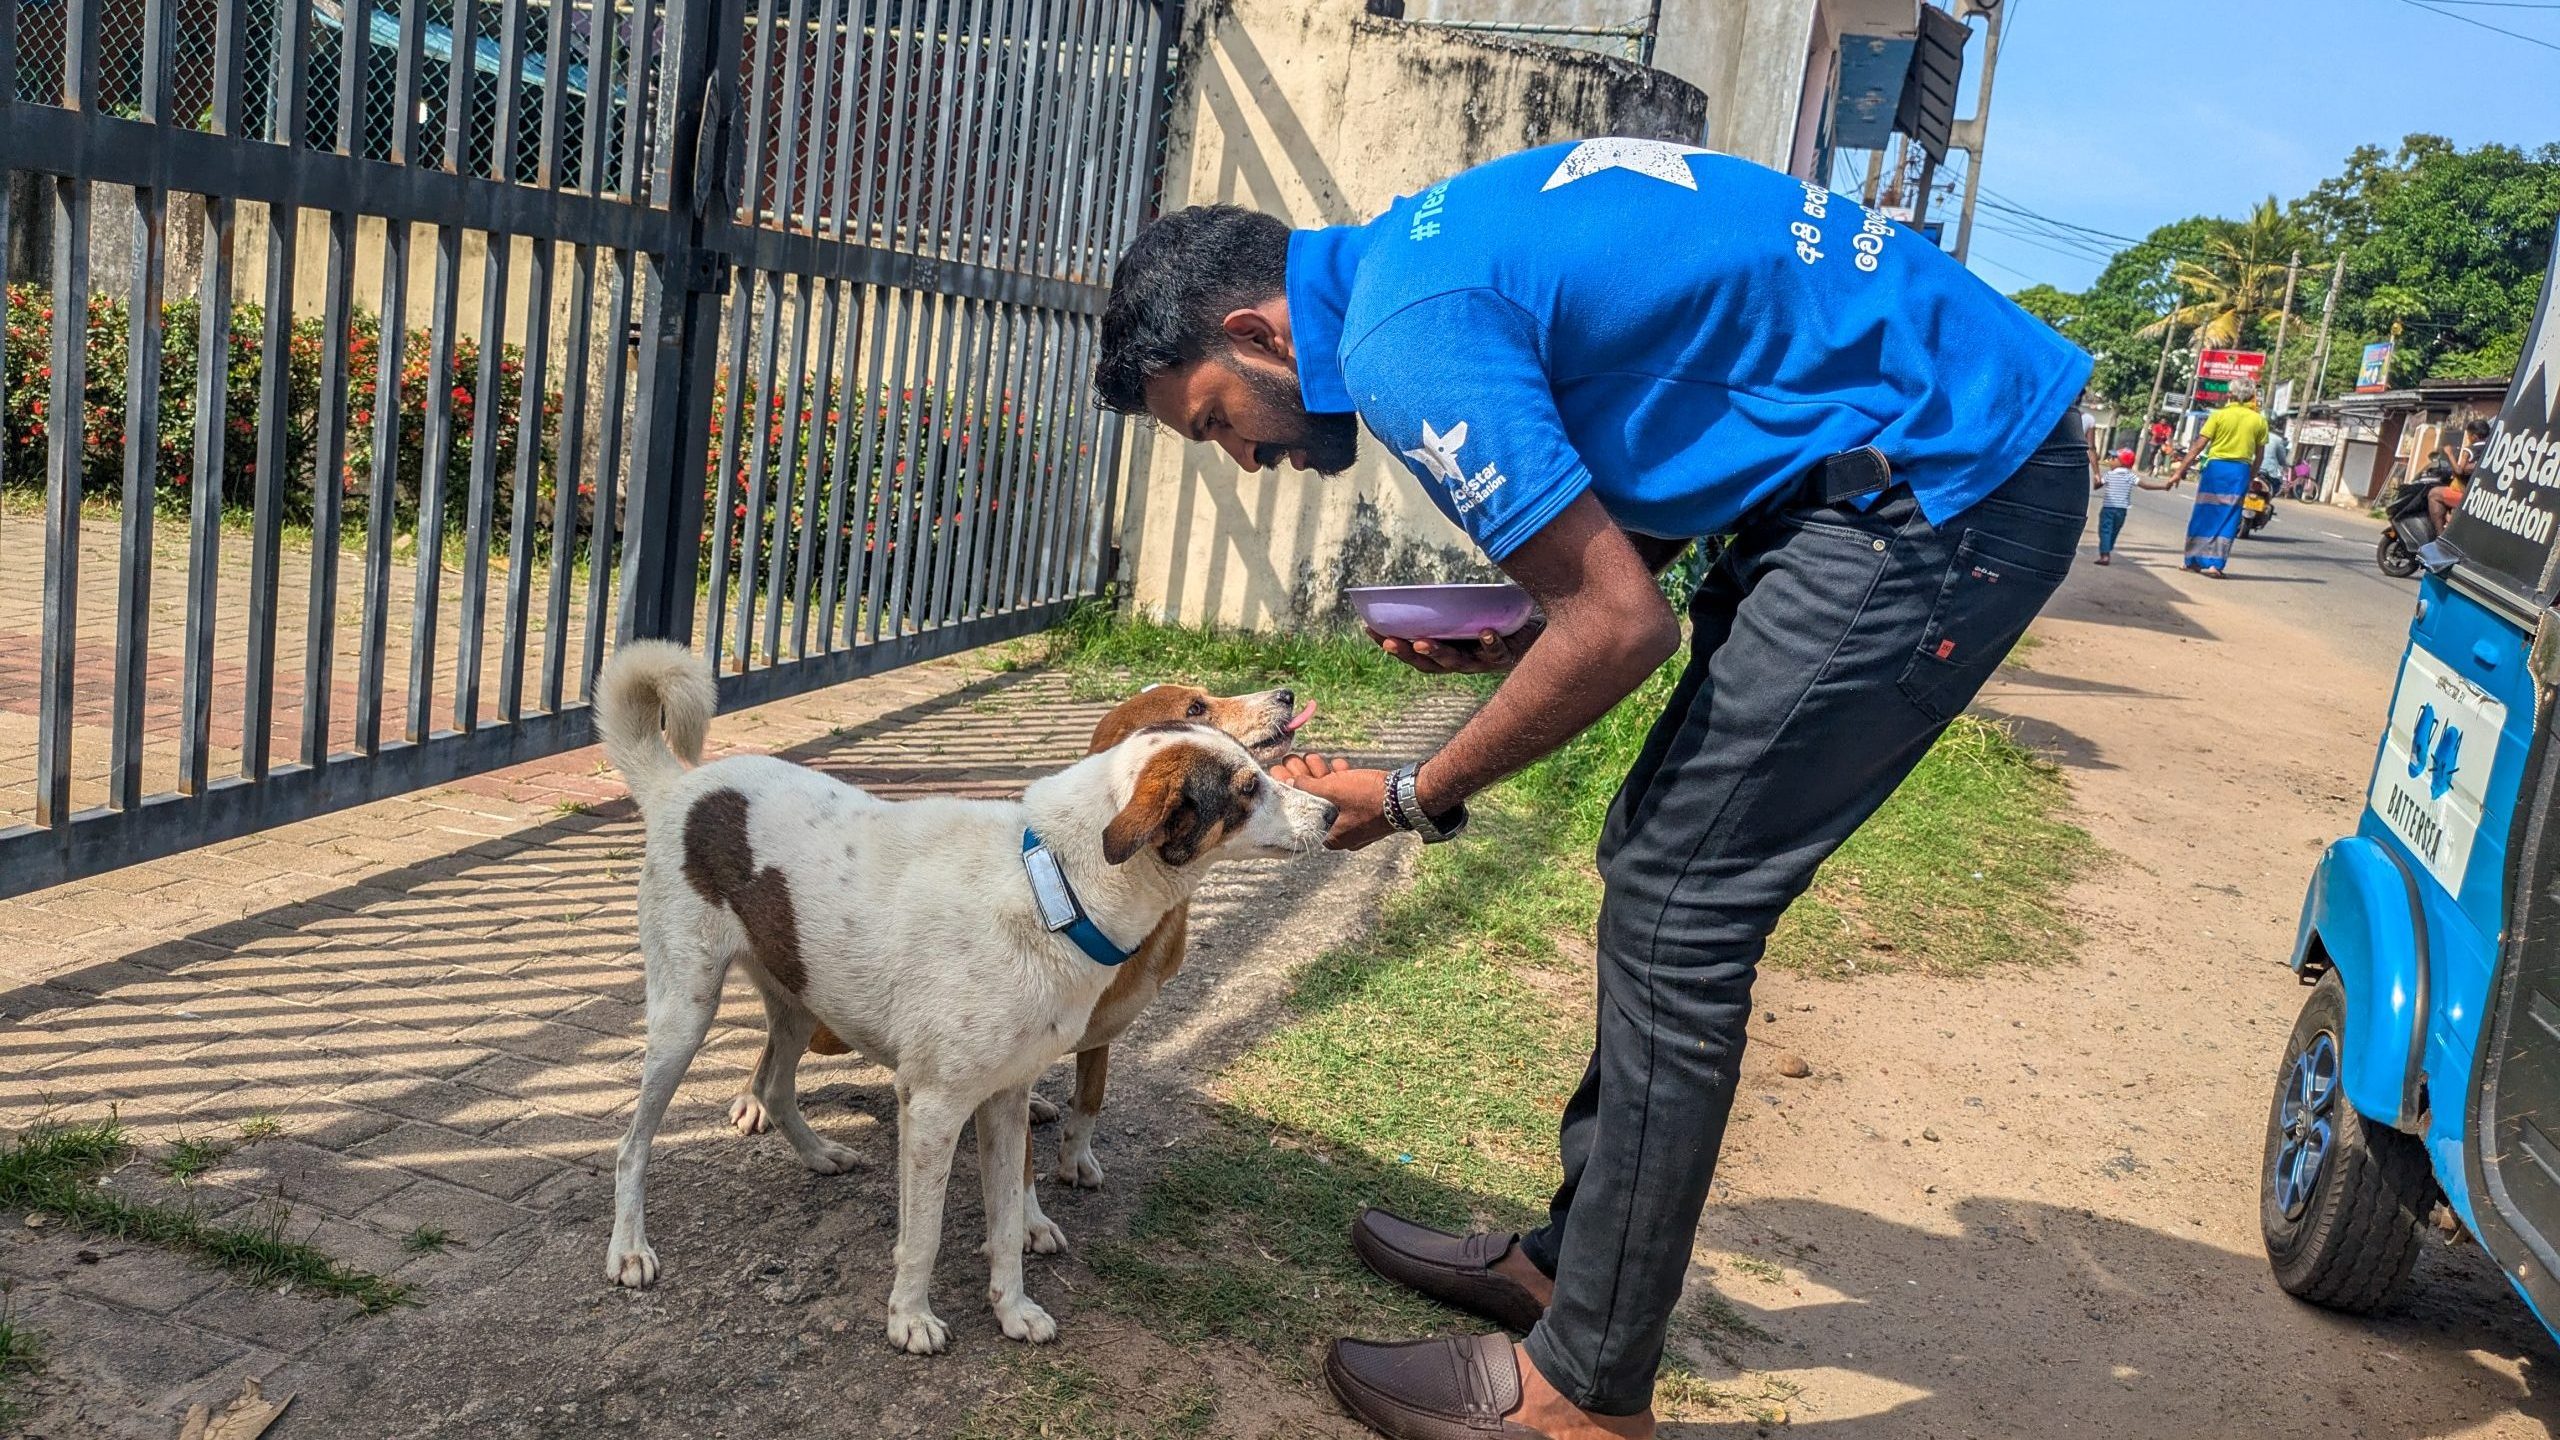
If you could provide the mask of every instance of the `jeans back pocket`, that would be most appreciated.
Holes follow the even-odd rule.
[[[1961,712],[2011,649],[2068,571],[2071,555],[2046,551],[1973,528],[1965,533],[1950,560],[1921,639],[1897,683],[1908,700],[1942,724]]]

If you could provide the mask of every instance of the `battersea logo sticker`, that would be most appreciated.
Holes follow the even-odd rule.
[[[2487,782],[2506,717],[2506,705],[2425,650],[2412,647],[2400,675],[2390,721],[2369,795],[2370,808],[2450,893],[2459,895],[2484,806]]]
[[[1468,422],[1460,421],[1443,434],[1425,420],[1422,429],[1422,445],[1401,452],[1422,467],[1428,479],[1444,487],[1454,508],[1461,515],[1471,513],[1501,488],[1507,479],[1490,463],[1468,476],[1458,456],[1468,437]]]

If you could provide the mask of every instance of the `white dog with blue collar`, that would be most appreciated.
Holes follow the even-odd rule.
[[[950,1166],[961,1126],[975,1115],[988,1228],[991,1304],[1006,1336],[1039,1343],[1055,1337],[1055,1321],[1023,1292],[1023,1160],[1031,1082],[1078,1040],[1114,969],[1220,860],[1320,850],[1334,818],[1331,804],[1271,780],[1241,743],[1208,725],[1156,725],[1031,786],[1019,802],[937,798],[894,803],[777,757],[739,756],[698,763],[717,694],[710,668],[680,646],[647,640],[622,646],[600,674],[595,724],[608,759],[627,779],[647,825],[638,904],[649,1026],[640,1095],[618,1157],[608,1279],[634,1288],[655,1282],[660,1262],[645,1238],[643,1194],[648,1151],[672,1095],[709,1029],[729,966],[739,964],[765,1000],[774,1064],[757,1072],[755,1097],[809,1169],[832,1175],[853,1167],[854,1151],[815,1133],[796,1105],[796,1063],[819,1022],[894,1073],[899,1109],[899,1232],[886,1333],[895,1346],[917,1355],[944,1350],[949,1330],[928,1305]]]

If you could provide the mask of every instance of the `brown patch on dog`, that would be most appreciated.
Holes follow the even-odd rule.
[[[776,982],[796,995],[804,991],[807,978],[787,879],[778,867],[755,868],[748,836],[748,798],[736,789],[720,789],[701,797],[687,815],[683,833],[683,872],[689,884],[709,903],[727,907],[745,927],[754,956]]]
[[[1182,866],[1216,844],[1226,826],[1243,819],[1262,780],[1257,767],[1235,767],[1230,759],[1197,744],[1174,743],[1147,760],[1132,791],[1131,799],[1105,829],[1105,858],[1114,865],[1122,863],[1151,843],[1167,865]]]

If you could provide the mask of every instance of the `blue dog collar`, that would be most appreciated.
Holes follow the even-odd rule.
[[[1111,968],[1125,962],[1133,952],[1118,947],[1085,912],[1055,857],[1028,827],[1023,834],[1022,849],[1024,865],[1044,928],[1066,937],[1095,962]]]

